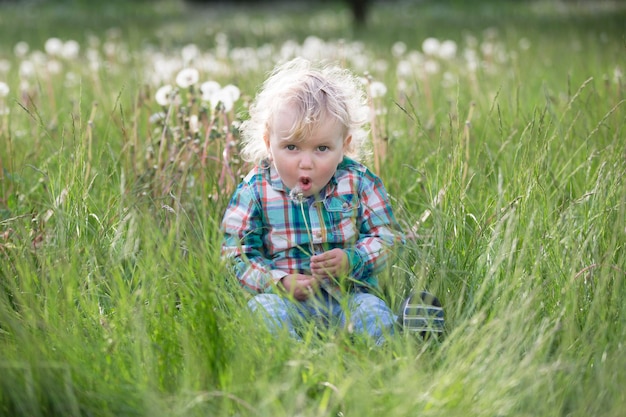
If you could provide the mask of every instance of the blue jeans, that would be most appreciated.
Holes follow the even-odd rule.
[[[373,294],[358,292],[347,294],[345,300],[341,303],[332,298],[326,292],[322,291],[318,296],[303,302],[292,300],[277,294],[258,294],[248,301],[248,306],[254,312],[259,311],[263,316],[270,330],[274,333],[285,328],[293,338],[300,339],[295,324],[300,320],[311,318],[319,319],[328,324],[335,324],[356,334],[364,334],[370,336],[378,346],[384,342],[385,336],[393,334],[396,317],[383,300]]]

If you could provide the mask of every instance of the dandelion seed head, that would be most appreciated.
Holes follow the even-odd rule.
[[[228,93],[223,90],[219,90],[217,93],[213,94],[210,100],[211,106],[213,108],[215,108],[221,103],[225,112],[228,112],[232,110],[234,103],[231,97]]]
[[[24,58],[28,53],[30,48],[28,43],[24,41],[19,41],[14,47],[14,54],[19,58]]]
[[[326,50],[325,46],[325,42],[320,38],[312,35],[307,37],[304,41],[302,45],[302,52],[304,56],[309,57],[315,59],[325,55]]]
[[[154,124],[162,122],[166,119],[166,114],[163,112],[157,112],[159,113],[152,114],[149,119],[149,123],[152,124]]]
[[[376,98],[384,96],[387,92],[387,88],[384,83],[383,83],[379,81],[373,81],[370,85],[370,94],[372,98]]]
[[[101,66],[101,65],[100,61],[94,60],[90,60],[88,66],[90,70],[94,73],[96,73],[100,70]]]
[[[302,204],[304,200],[304,194],[301,188],[297,185],[292,189],[290,190],[289,197],[294,203],[298,204]]]
[[[235,102],[239,99],[241,94],[239,88],[232,84],[228,84],[222,88],[222,92],[226,95],[230,96],[231,100]]]
[[[200,90],[202,94],[201,99],[204,101],[211,101],[212,96],[221,90],[221,86],[218,82],[214,81],[206,81],[200,85]]]
[[[483,55],[487,57],[489,57],[493,56],[496,50],[496,46],[493,42],[485,41],[480,45],[480,49]]]
[[[424,56],[421,52],[417,51],[411,51],[408,55],[408,61],[413,65],[417,66],[421,65],[424,61],[425,60]]]
[[[117,52],[118,47],[116,43],[112,41],[107,41],[103,44],[102,48],[106,56],[111,57],[115,56]]]
[[[0,73],[8,73],[11,67],[11,62],[5,59],[0,59]]]
[[[622,78],[623,78],[623,73],[620,67],[615,67],[614,71],[613,72],[613,79],[615,83],[620,83]]]
[[[396,85],[396,88],[398,92],[406,92],[408,88],[408,86],[406,80],[400,78]]]
[[[394,57],[400,57],[405,54],[407,50],[407,46],[404,42],[398,41],[393,44],[392,49],[392,53]]]
[[[34,50],[30,55],[30,61],[31,61],[38,67],[45,65],[45,64],[49,58],[44,52],[38,50]]]
[[[422,44],[422,49],[425,54],[428,55],[434,56],[438,54],[440,47],[440,42],[439,40],[435,38],[429,37],[424,40]]]
[[[47,54],[52,56],[56,56],[61,55],[63,48],[63,43],[60,39],[55,37],[52,37],[47,40],[46,41],[44,45],[44,49]]]
[[[403,79],[410,78],[413,74],[413,67],[411,63],[409,61],[405,60],[400,60],[402,61],[399,61],[396,67],[396,74],[398,78]]]
[[[34,76],[36,72],[35,70],[35,66],[33,62],[28,60],[27,60],[20,62],[20,66],[18,71],[21,77],[29,78]]]
[[[425,62],[424,63],[424,71],[429,74],[435,74],[439,72],[440,68],[439,62],[438,62],[434,60],[430,59]]]
[[[181,55],[183,60],[185,64],[188,64],[200,56],[200,50],[198,46],[194,44],[188,44],[181,49]]]
[[[300,50],[300,45],[296,41],[292,40],[287,40],[281,45],[280,52],[280,57],[285,60],[298,55]]]
[[[5,97],[9,94],[10,90],[9,85],[4,82],[0,81],[0,98]]]
[[[189,117],[189,129],[192,133],[196,134],[199,130],[199,120],[198,115],[194,114]]]
[[[185,68],[178,72],[175,80],[177,85],[181,88],[185,89],[190,87],[198,82],[199,78],[199,73],[197,69],[193,68]]]
[[[457,45],[454,41],[450,40],[445,40],[447,41],[442,42],[439,49],[438,54],[439,57],[444,60],[449,60],[453,59],[456,55],[457,49]]]
[[[30,88],[31,87],[29,81],[24,79],[23,79],[21,80],[20,81],[20,85],[19,87],[21,92],[23,93],[27,92]]]
[[[172,78],[179,70],[181,65],[179,60],[173,59],[167,57],[162,54],[155,54],[152,58],[152,70],[155,72],[150,76],[156,84],[166,82]]]
[[[53,59],[49,61],[48,61],[46,65],[46,68],[49,74],[60,74],[63,68],[61,62],[57,60]]]
[[[168,84],[161,87],[156,91],[155,96],[155,100],[159,105],[163,106],[167,106],[171,104],[173,100],[173,93],[174,91],[171,85]]]
[[[62,48],[61,55],[64,58],[70,60],[76,59],[78,57],[80,50],[80,45],[77,41],[73,40],[69,40],[64,43]]]

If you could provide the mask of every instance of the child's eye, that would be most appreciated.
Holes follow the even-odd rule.
[[[292,151],[296,149],[296,146],[292,144],[289,144],[285,146],[286,149],[290,151]]]
[[[322,152],[325,152],[329,150],[329,147],[324,145],[322,145],[318,147],[318,150]]]

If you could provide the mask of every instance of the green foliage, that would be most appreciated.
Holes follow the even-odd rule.
[[[623,24],[625,11],[621,2],[557,4],[553,2],[399,2],[384,6],[374,3],[368,30],[353,34],[347,10],[301,6],[281,9],[198,8],[169,2],[117,2],[95,8],[79,2],[40,3],[33,18],[33,4],[0,4],[0,62],[0,79],[11,91],[0,99],[0,369],[0,416],[84,415],[97,416],[247,415],[251,416],[428,415],[534,415],[617,416],[624,409],[626,313],[622,304],[626,294],[626,145]],[[237,126],[264,75],[281,56],[293,50],[338,59],[373,82],[384,82],[388,92],[372,99],[372,167],[376,162],[408,237],[387,276],[381,277],[384,295],[396,309],[410,288],[428,288],[441,299],[446,309],[447,335],[441,340],[422,340],[412,335],[396,335],[378,350],[338,329],[305,328],[303,342],[272,335],[247,312],[247,296],[228,275],[220,257],[219,221],[231,192],[246,167],[237,157]],[[174,83],[184,47],[197,44],[202,58],[187,64],[199,66],[200,79],[236,84],[243,93],[232,109],[204,98],[196,87],[180,87],[165,105],[155,98],[161,86]],[[453,39],[459,47],[454,58],[418,56],[425,38]],[[51,56],[44,46],[49,36],[77,40],[82,48],[76,56]],[[472,69],[467,50],[477,54],[478,67]],[[18,42],[26,41],[31,48],[20,56]],[[160,72],[174,61],[178,66],[174,72]],[[412,65],[410,74],[401,70],[407,61]],[[38,65],[28,74],[25,61]]]

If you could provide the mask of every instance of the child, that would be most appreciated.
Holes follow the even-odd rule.
[[[355,333],[368,335],[378,344],[394,331],[395,316],[383,300],[373,294],[377,288],[376,274],[385,268],[393,245],[403,241],[387,193],[380,179],[356,160],[367,134],[364,130],[369,111],[361,82],[348,71],[332,66],[318,67],[303,59],[297,58],[276,68],[265,82],[249,110],[249,119],[241,125],[243,158],[256,164],[236,190],[226,210],[222,224],[224,238],[222,253],[229,261],[241,285],[255,295],[248,303],[251,310],[263,312],[271,329],[285,328],[298,339],[295,320],[316,317],[349,329]]]

